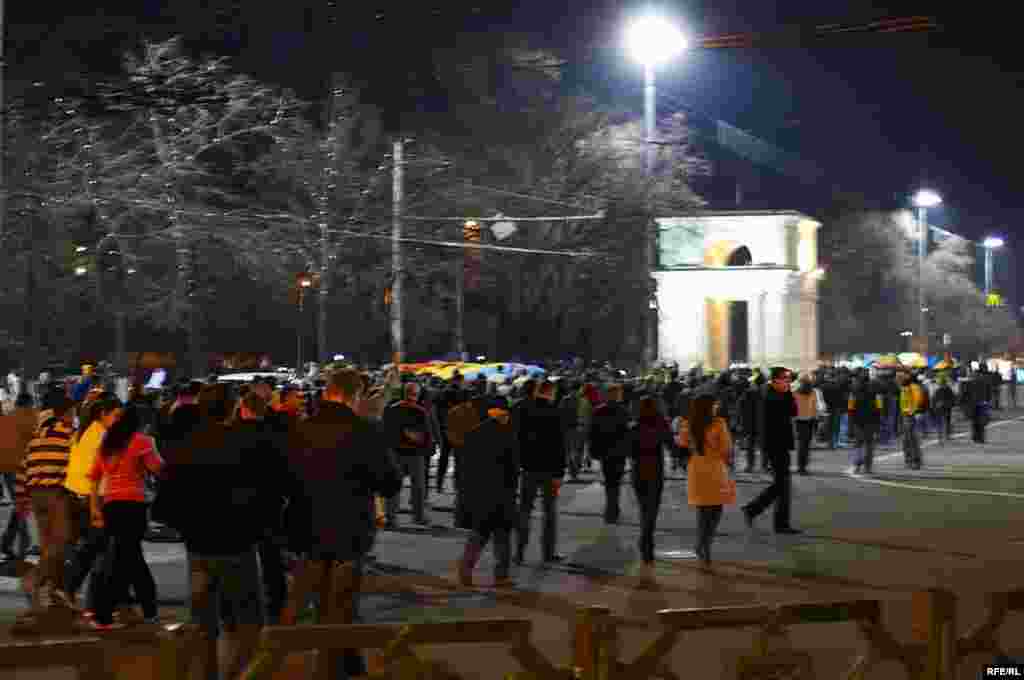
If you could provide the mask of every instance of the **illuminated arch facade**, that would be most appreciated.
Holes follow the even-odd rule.
[[[818,356],[817,292],[819,277],[817,245],[818,221],[793,211],[729,211],[700,213],[684,217],[659,219],[659,268],[654,274],[658,284],[658,358],[688,368],[698,364],[720,371],[738,360],[762,367],[780,365],[799,370],[815,368]],[[746,338],[738,337],[745,327]]]

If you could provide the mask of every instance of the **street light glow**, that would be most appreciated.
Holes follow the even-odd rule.
[[[87,251],[87,247],[85,246],[77,246],[75,250],[76,253],[82,253]]]
[[[681,31],[674,25],[665,19],[651,15],[638,18],[628,29],[626,39],[627,48],[637,61],[646,66],[657,66],[674,58],[688,47],[688,41]]]
[[[997,237],[988,237],[983,241],[983,245],[985,248],[994,249],[1001,248],[1004,244],[1004,239]]]
[[[88,269],[84,266],[77,266],[74,271],[77,276],[81,276],[86,274]]]
[[[942,204],[942,198],[934,191],[927,189],[922,189],[917,192],[913,198],[913,202],[916,207],[929,208]]]
[[[899,334],[904,337],[909,337],[913,335],[913,332],[908,330],[909,331],[904,331]]]

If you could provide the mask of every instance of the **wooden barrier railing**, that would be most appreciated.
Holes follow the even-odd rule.
[[[508,643],[511,653],[530,675],[538,680],[568,680],[574,676],[569,670],[555,668],[529,641],[533,622],[516,619],[480,620],[406,625],[317,625],[272,627],[264,629],[256,657],[242,676],[244,680],[258,680],[272,677],[282,666],[287,655],[317,650],[321,653],[346,649],[383,649],[383,654],[378,660],[381,666],[371,672],[371,677],[385,677],[387,673],[396,672],[400,678],[458,678],[445,664],[424,660],[412,649],[416,645],[443,644],[479,644]]]
[[[176,680],[182,677],[190,659],[196,655],[199,636],[198,627],[190,625],[171,625],[154,631],[128,630],[105,633],[102,637],[91,636],[56,640],[25,640],[0,644],[0,670],[11,669],[23,670],[68,667],[76,669],[81,680],[106,680],[117,673],[115,667],[117,654],[133,647],[145,647],[157,658],[158,680]]]
[[[404,625],[368,625],[338,624],[265,627],[256,654],[242,676],[243,680],[260,680],[274,676],[289,654],[317,651],[329,662],[343,649],[382,650],[369,676],[445,680],[457,680],[458,674],[447,664],[422,658],[413,647],[424,645],[505,644],[524,670],[506,677],[515,680],[632,680],[678,678],[664,662],[683,633],[711,629],[759,629],[753,654],[739,658],[738,680],[754,680],[765,677],[817,678],[810,653],[793,648],[787,630],[794,625],[853,622],[868,645],[866,653],[857,659],[844,675],[847,680],[864,680],[874,664],[887,659],[900,662],[910,680],[955,680],[960,665],[972,654],[1004,655],[997,634],[1011,612],[1024,612],[1024,590],[989,595],[986,620],[962,636],[956,634],[956,598],[947,591],[931,590],[913,594],[913,640],[906,644],[895,639],[881,623],[881,602],[872,600],[667,610],[658,613],[659,634],[628,664],[620,658],[618,624],[608,607],[581,608],[574,623],[572,666],[556,667],[531,643],[532,621],[517,619],[492,619]],[[127,646],[149,646],[157,659],[157,680],[184,678],[191,662],[201,653],[202,637],[195,626],[169,626],[157,631],[122,631],[75,639],[0,643],[0,670],[74,666],[83,680],[106,680],[112,674],[108,658]],[[317,663],[316,677],[322,677],[329,663]]]

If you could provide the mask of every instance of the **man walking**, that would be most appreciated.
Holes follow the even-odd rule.
[[[763,455],[771,462],[773,482],[752,501],[742,508],[747,525],[752,529],[755,518],[774,502],[774,529],[776,534],[797,534],[802,532],[791,526],[791,452],[794,448],[793,420],[797,413],[797,406],[790,388],[789,372],[783,367],[773,367],[770,376],[771,381],[765,392],[760,409],[759,427]]]
[[[919,470],[922,464],[922,455],[920,443],[920,429],[922,414],[926,409],[926,402],[923,388],[910,373],[902,373],[899,378],[902,385],[900,393],[900,413],[903,419],[903,447],[905,462],[908,469]]]
[[[520,515],[516,561],[521,564],[529,541],[531,516],[534,502],[538,493],[542,496],[543,515],[542,556],[545,563],[562,561],[562,557],[556,554],[557,512],[557,498],[560,485],[565,472],[565,448],[560,414],[555,404],[555,384],[546,381],[539,387],[536,399],[523,409],[523,426],[519,429],[525,439],[520,441],[522,465]]]
[[[608,389],[608,401],[594,410],[591,437],[591,446],[592,456],[600,462],[604,479],[606,498],[604,520],[607,525],[618,525],[620,513],[620,489],[628,452],[624,450],[621,445],[629,433],[629,414],[623,402],[624,392],[622,384],[613,384]]]
[[[851,474],[872,474],[872,470],[875,441],[881,421],[881,399],[874,390],[866,374],[857,379],[848,402],[849,421],[857,431],[859,442],[859,447],[851,452]]]
[[[427,524],[425,509],[426,481],[426,465],[433,446],[428,415],[426,411],[419,403],[419,385],[413,381],[404,385],[404,399],[386,408],[383,421],[391,448],[395,451],[402,477],[408,476],[411,480],[410,496],[414,521],[421,526]],[[387,499],[387,525],[390,529],[395,527],[401,492]]]
[[[363,562],[372,545],[375,533],[375,494],[388,499],[401,491],[402,476],[380,429],[354,411],[363,390],[363,379],[357,371],[343,368],[329,376],[319,413],[295,426],[290,438],[288,454],[290,467],[302,493],[293,498],[287,516],[292,546],[305,558],[296,575],[296,586],[282,615],[282,624],[294,624],[311,590],[316,589],[321,593],[320,614],[322,622],[351,623],[358,617],[357,596],[360,586]],[[352,675],[366,674],[365,662],[355,650],[343,650],[341,660],[329,654],[327,677],[336,677],[342,670]],[[335,565],[339,564],[350,576],[340,591],[333,591]]]

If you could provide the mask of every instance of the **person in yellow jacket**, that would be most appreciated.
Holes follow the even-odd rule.
[[[89,500],[95,484],[88,476],[98,456],[106,430],[121,416],[122,405],[115,395],[107,393],[101,395],[82,409],[79,427],[72,440],[64,487],[67,493],[66,529],[70,544],[74,545],[81,536],[85,538],[66,575],[65,592],[73,599],[105,545],[104,531],[91,516]],[[95,589],[90,585],[89,605],[94,598]]]
[[[906,467],[916,470],[921,469],[922,459],[919,431],[921,419],[927,410],[927,402],[924,390],[913,375],[905,372],[900,375],[900,413],[903,420],[903,448]]]

